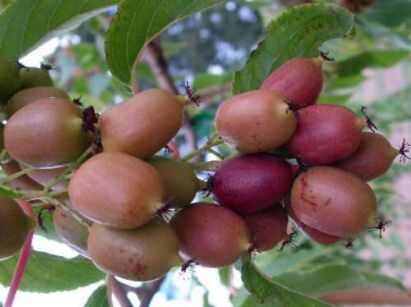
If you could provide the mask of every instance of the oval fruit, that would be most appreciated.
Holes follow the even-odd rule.
[[[88,231],[88,227],[77,220],[70,212],[63,208],[57,207],[53,213],[53,221],[57,235],[68,245],[81,255],[88,257],[87,246]]]
[[[156,169],[164,180],[166,192],[166,197],[167,203],[177,207],[181,207],[190,204],[200,187],[199,182],[192,169],[188,163],[178,161],[162,157],[156,156],[149,159],[147,162],[156,168]]]
[[[256,90],[234,96],[221,104],[216,113],[216,128],[224,142],[233,147],[241,153],[250,153],[265,152],[273,150],[284,144],[291,138],[295,131],[297,126],[297,120],[292,110],[291,111],[284,98],[272,91],[266,90]]]
[[[322,66],[324,60],[321,56],[319,57],[310,59],[299,57],[287,61],[278,68],[265,80],[261,86],[261,89],[273,90],[280,94],[288,99],[291,106],[295,110],[306,107],[315,103],[322,90],[323,83]]]
[[[24,89],[33,87],[54,86],[53,81],[51,77],[50,78],[49,69],[47,68],[28,67],[24,67],[20,69],[20,77],[22,81],[21,88]]]
[[[17,63],[12,63],[4,59],[0,58],[0,103],[5,102],[11,96],[19,89],[21,85],[21,81],[20,77],[19,70]]]
[[[0,197],[0,260],[7,258],[15,254],[22,246],[24,242],[29,231],[34,227],[35,223],[28,218],[24,213],[17,203],[10,199],[2,197]]]
[[[252,245],[252,249],[259,251],[266,251],[271,249],[278,243],[287,237],[287,229],[288,219],[286,210],[279,204],[254,213],[243,215],[243,217],[250,231]]]
[[[140,281],[146,281],[158,278],[167,273],[174,266],[182,265],[182,261],[178,253],[178,240],[175,233],[169,225],[162,221],[156,219],[139,228],[130,230],[122,230],[114,229],[95,224],[91,226],[88,241],[88,248],[90,256],[94,263],[101,269],[106,272],[126,279]]]
[[[29,176],[25,174],[18,177],[12,180],[11,179],[10,185],[16,189],[20,189],[24,191],[27,191],[42,190],[42,186],[36,182],[32,180]],[[6,175],[9,176],[21,171],[22,169],[16,160],[10,160],[1,164],[1,167]]]
[[[368,184],[349,172],[332,167],[324,166],[316,166],[309,169],[298,176],[293,185],[291,192],[291,208],[297,219],[309,227],[329,235],[345,238],[351,237],[367,229],[368,224],[376,217],[376,198],[372,190]]]
[[[392,147],[388,140],[380,134],[367,132],[362,132],[361,137],[361,142],[357,150],[350,156],[346,159],[336,164],[336,166],[352,173],[364,180],[367,181],[374,179],[382,175],[388,171],[393,161],[399,154],[399,150]]]
[[[212,193],[219,204],[232,210],[239,213],[251,213],[268,207],[282,200],[288,193],[291,187],[294,175],[293,166],[280,157],[269,154],[247,154],[224,161],[209,181],[209,188]]]
[[[81,111],[72,101],[58,98],[45,98],[47,99],[38,100],[23,107],[10,117],[6,125],[4,134],[5,140],[5,148],[12,157],[23,164],[39,168],[61,166],[69,163],[75,160],[90,144],[90,137],[83,129],[82,125],[83,123]]]
[[[30,88],[21,90],[16,93],[8,100],[6,108],[6,113],[9,117],[18,110],[24,106],[34,101],[45,98],[56,98],[69,99],[69,96],[63,91],[57,88],[53,87],[34,87]]]
[[[183,108],[185,103],[170,92],[160,89],[152,89],[141,92],[133,97],[122,103],[112,107],[102,113],[99,121],[102,144],[105,152],[119,152],[126,153],[144,159],[149,157],[167,145],[168,142],[175,136],[182,124]]]
[[[287,148],[290,151],[303,162],[310,165],[327,164],[336,162],[346,158],[356,151],[361,141],[361,131],[365,125],[365,120],[356,117],[354,113],[347,107],[336,105],[318,104],[301,109],[297,112],[298,122],[297,131],[289,142]]]
[[[165,189],[163,180],[154,167],[147,163],[134,157],[121,153],[100,153],[83,163],[73,175],[69,184],[69,198],[74,208],[92,221],[107,226],[120,229],[131,229],[142,225],[149,221],[164,205]]]
[[[180,250],[186,255],[191,258],[194,262],[207,267],[222,267],[233,263],[240,257],[242,253],[246,252],[250,246],[249,232],[246,224],[242,218],[233,212],[223,207],[213,204],[197,203],[184,208],[172,219],[171,224],[175,231],[180,242]]]

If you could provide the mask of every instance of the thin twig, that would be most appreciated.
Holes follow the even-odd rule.
[[[140,307],[149,307],[150,304],[154,296],[161,286],[164,281],[166,277],[166,275],[161,278],[149,283],[147,283],[142,287],[141,287],[135,290],[140,300]]]
[[[121,284],[118,280],[117,281],[113,275],[107,275],[106,280],[107,287],[109,291],[108,290],[109,295],[112,294],[115,296],[118,302],[121,307],[133,307],[132,304],[128,298],[127,295],[128,290],[124,287],[122,283]],[[112,302],[111,297],[109,297],[109,301]]]

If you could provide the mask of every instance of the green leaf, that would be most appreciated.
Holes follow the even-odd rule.
[[[368,12],[364,15],[371,21],[379,23],[389,27],[396,27],[400,25],[404,22],[411,18],[411,1],[407,0],[379,0],[375,6]]]
[[[257,89],[262,83],[275,69],[288,60],[297,56],[310,57],[314,57],[318,55],[318,49],[322,43],[330,39],[341,37],[345,35],[352,29],[353,23],[353,15],[345,9],[334,5],[309,4],[295,7],[282,14],[269,25],[266,34],[265,39],[250,56],[244,68],[235,74],[233,92],[239,93]]]
[[[71,290],[97,282],[103,279],[105,275],[100,271],[88,260],[82,257],[77,257],[72,259],[68,259],[61,257],[45,253],[33,251],[25,271],[20,288],[19,290],[46,293],[56,291]],[[5,286],[9,285],[17,262],[18,257],[16,256],[0,262],[0,283]]]
[[[228,73],[220,74],[214,74],[206,73],[198,74],[195,78],[193,85],[194,88],[198,89],[217,86],[222,86],[226,84],[231,81],[232,77],[232,73],[226,72]]]
[[[264,306],[288,307],[289,306],[301,306],[320,307],[331,306],[331,305],[306,295],[293,289],[287,287],[277,281],[268,279],[249,259],[243,263],[242,272],[242,278],[244,285],[247,289],[247,290],[254,295],[248,297],[241,305],[243,307],[256,307],[256,297],[258,302]]]
[[[343,104],[347,102],[350,98],[352,96],[348,94],[346,95],[331,95],[321,94],[317,101],[318,103],[335,104]]]
[[[367,79],[362,75],[361,74],[355,75],[356,74],[345,77],[342,77],[332,78],[329,80],[327,80],[327,86],[330,88],[334,89],[347,88],[351,88],[357,86],[365,81]]]
[[[0,196],[2,196],[8,198],[17,198],[23,195],[22,193],[18,192],[13,189],[9,189],[5,186],[0,186]]]
[[[276,281],[292,289],[308,294],[308,295],[319,296],[323,294],[336,292],[341,290],[371,286],[386,286],[396,288],[402,290],[404,289],[400,282],[396,280],[387,277],[372,273],[362,272],[343,264],[332,264],[328,265],[323,265],[311,266],[305,270],[301,269],[285,273],[279,276],[275,277],[275,282]]]
[[[226,0],[177,0],[173,1],[157,0],[122,0],[119,6],[117,14],[112,23],[106,36],[105,47],[108,65],[111,72],[121,81],[130,85],[131,74],[134,68],[135,62],[145,45],[172,23],[187,16],[224,2]]]
[[[355,75],[360,74],[363,69],[368,68],[384,68],[392,66],[403,60],[409,56],[411,52],[404,50],[377,50],[373,51],[367,51],[353,56],[337,63],[337,71],[338,75],[343,77]]]
[[[92,294],[87,301],[84,307],[110,307],[109,303],[106,285],[101,285],[103,286],[98,287]]]
[[[118,0],[14,0],[10,5],[1,12],[0,19],[0,56],[10,60],[16,60],[50,38],[68,31],[75,28],[85,21],[91,18],[104,10],[109,6],[117,4]]]

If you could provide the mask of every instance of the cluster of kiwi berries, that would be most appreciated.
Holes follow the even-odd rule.
[[[382,135],[362,131],[370,118],[359,118],[349,109],[343,106],[316,103],[323,85],[322,66],[326,56],[312,59],[296,58],[285,63],[271,74],[259,89],[234,96],[221,104],[216,115],[216,128],[222,140],[239,152],[224,160],[207,182],[205,189],[213,195],[216,203],[192,201],[205,184],[197,178],[190,163],[155,155],[168,144],[181,127],[184,108],[189,101],[198,98],[178,96],[161,89],[146,90],[98,115],[92,108],[85,108],[77,101],[71,101],[65,93],[53,87],[50,81],[23,86],[20,80],[12,90],[0,92],[8,118],[4,130],[4,146],[9,158],[2,166],[12,186],[22,190],[47,190],[54,206],[53,219],[58,235],[82,255],[89,258],[103,271],[126,279],[142,281],[158,278],[175,266],[186,268],[192,263],[208,267],[221,267],[234,263],[242,254],[269,250],[282,241],[283,245],[290,240],[287,231],[289,217],[308,237],[320,243],[329,244],[352,237],[372,226],[376,218],[376,197],[366,181],[376,178],[386,172],[397,155],[406,156],[408,148],[406,143],[399,149],[394,149]],[[18,250],[27,231],[32,225],[12,200],[0,199],[5,205],[0,208],[0,246],[7,240],[18,241],[12,235],[23,233],[19,241],[0,257],[5,258]],[[24,68],[7,63],[17,78],[24,79]],[[23,223],[10,225],[2,221],[16,220],[17,216]],[[43,69],[32,69],[43,75],[49,73]],[[30,199],[35,205],[40,200]]]

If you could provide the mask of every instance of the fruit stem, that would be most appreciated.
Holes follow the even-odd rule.
[[[87,220],[86,220],[74,210],[69,206],[58,200],[50,197],[45,197],[44,199],[50,203],[56,206],[60,206],[63,210],[67,211],[71,216],[81,224],[88,228],[91,226]]]
[[[32,243],[34,232],[33,228],[28,234],[22,247],[18,261],[15,269],[7,296],[4,307],[12,307],[14,300],[22,279],[24,274],[25,269],[31,254],[32,248]]]
[[[365,118],[366,122],[366,124],[368,128],[371,132],[375,133],[378,128],[374,123],[369,116],[366,111],[368,109],[364,106],[362,106],[361,111]]]
[[[132,307],[132,305],[127,296],[127,289],[118,281],[117,281],[113,275],[107,275],[106,279],[106,283],[108,291],[107,295],[110,303],[110,306],[115,306],[112,302],[111,294],[115,296],[118,302],[121,307]]]
[[[17,172],[12,174],[12,175],[6,177],[5,182],[9,183],[10,182],[21,176],[25,175],[35,170],[35,168],[31,167],[27,167]]]
[[[188,161],[197,156],[198,155],[199,155],[206,152],[213,147],[219,145],[223,143],[223,141],[222,141],[217,133],[215,133],[211,135],[209,139],[205,145],[181,158],[180,161]]]
[[[190,165],[193,170],[200,171],[213,171],[219,167],[222,163],[222,161],[208,161],[204,162],[190,163]]]

